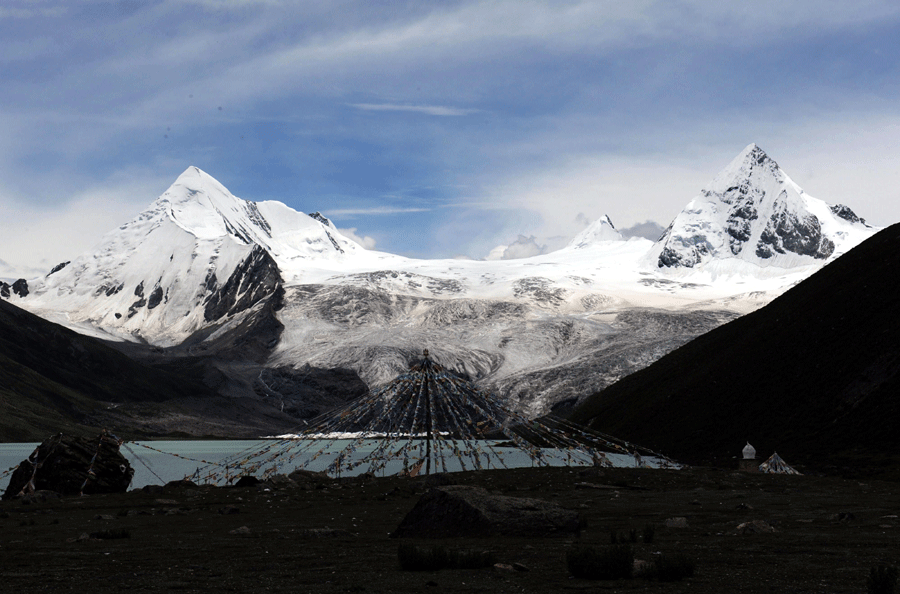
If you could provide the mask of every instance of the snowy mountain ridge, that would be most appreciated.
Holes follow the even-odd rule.
[[[660,268],[695,268],[713,260],[737,259],[763,268],[771,266],[786,268],[807,265],[816,260],[822,261],[859,243],[857,238],[870,236],[870,228],[845,205],[831,206],[807,194],[781,170],[779,166],[754,143],[747,147],[695,197],[675,219],[648,255],[647,261],[655,261]]]
[[[276,201],[252,202],[235,197],[215,179],[195,167],[188,168],[144,213],[104,237],[96,248],[42,278],[0,285],[2,296],[46,318],[97,336],[167,348],[214,353],[223,348],[238,357],[250,334],[266,345],[262,366],[221,364],[222,371],[262,397],[296,402],[300,369],[353,369],[370,387],[389,381],[426,347],[446,366],[490,386],[531,415],[541,414],[557,403],[577,400],[648,364],[697,335],[764,304],[876,231],[843,206],[830,206],[805,194],[761,149],[751,144],[678,215],[658,242],[623,238],[606,215],[592,224],[560,251],[530,258],[497,261],[419,260],[364,249],[342,235],[321,213],[302,214]]]

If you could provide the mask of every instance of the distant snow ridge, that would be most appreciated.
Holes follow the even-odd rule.
[[[103,237],[98,247],[34,280],[0,281],[0,295],[46,318],[92,335],[174,349],[156,355],[187,353],[213,358],[229,380],[228,394],[264,399],[298,410],[315,409],[299,395],[309,392],[309,369],[344,386],[347,373],[374,388],[407,369],[411,358],[427,347],[444,366],[491,389],[528,416],[540,416],[556,405],[568,406],[647,365],[700,334],[763,305],[877,231],[844,205],[829,205],[806,194],[757,145],[750,145],[690,202],[656,243],[642,238],[624,239],[606,215],[586,228],[561,250],[536,256],[492,261],[416,260],[364,249],[340,233],[322,213],[302,214],[276,201],[250,202],[233,196],[223,185],[194,166],[187,169],[168,190],[132,221]],[[270,375],[280,378],[281,388],[262,380]]]
[[[149,208],[130,222],[105,236],[94,250],[33,283],[29,307],[38,312],[65,312],[67,322],[86,323],[118,336],[139,338],[164,346],[177,344],[191,333],[212,323],[250,308],[274,293],[282,281],[278,262],[340,261],[361,249],[335,231],[331,223],[299,213],[279,202],[250,202],[233,196],[222,184],[196,167],[189,167]]]
[[[674,220],[651,252],[651,258],[659,268],[696,267],[705,262],[733,258],[762,266],[774,265],[784,268],[806,265],[815,260],[825,260],[834,254],[837,247],[849,241],[854,246],[872,230],[845,205],[830,206],[808,195],[781,170],[777,163],[755,144],[751,144],[742,151]]]
[[[567,245],[571,248],[578,249],[587,248],[600,242],[611,241],[623,241],[624,237],[615,228],[608,215],[604,215],[581,232]]]

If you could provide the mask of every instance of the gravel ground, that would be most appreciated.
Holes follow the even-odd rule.
[[[896,483],[807,476],[773,476],[703,468],[682,471],[544,468],[450,474],[455,483],[477,485],[499,494],[543,499],[580,512],[587,524],[579,537],[450,539],[414,542],[457,549],[494,551],[497,563],[510,567],[422,572],[401,571],[397,558],[398,540],[388,537],[427,488],[428,477],[321,480],[224,488],[170,484],[122,494],[0,503],[0,592],[435,592],[527,592],[592,591],[857,593],[865,591],[870,568],[881,561],[900,565],[900,489]],[[681,552],[696,561],[696,575],[683,581],[666,583],[640,578],[612,581],[590,581],[572,577],[566,568],[566,551],[578,545],[610,546],[610,532],[625,534],[636,530],[635,559],[652,562],[656,555]],[[652,543],[640,541],[646,525],[656,526]]]

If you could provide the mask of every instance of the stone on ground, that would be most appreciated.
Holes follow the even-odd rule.
[[[433,488],[424,494],[394,532],[395,537],[431,538],[508,536],[529,537],[546,537],[570,535],[579,531],[582,525],[581,519],[576,512],[564,509],[557,504],[536,499],[511,497],[493,494],[479,487],[465,486],[442,486]]]

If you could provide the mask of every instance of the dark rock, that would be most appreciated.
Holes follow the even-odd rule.
[[[12,291],[17,295],[24,298],[29,294],[29,290],[27,282],[25,279],[17,279],[12,285]]]
[[[294,484],[298,488],[302,490],[312,490],[325,488],[325,486],[331,484],[332,480],[329,476],[324,473],[305,470],[303,469],[296,469],[287,476]]]
[[[32,493],[27,493],[21,497],[22,504],[39,503],[60,498],[60,494],[54,491],[44,490],[39,490]]]
[[[153,309],[161,303],[163,298],[163,291],[160,286],[156,286],[151,293],[149,298],[147,304],[148,309]]]
[[[279,292],[284,292],[281,286],[282,280],[278,267],[274,260],[265,249],[257,245],[237,267],[225,283],[206,298],[204,313],[205,320],[208,322],[241,312],[251,307],[263,299]]]
[[[144,295],[144,291],[143,282],[142,280],[136,287],[134,292],[135,296],[141,297],[141,299]]]
[[[754,520],[752,521],[743,523],[737,526],[736,530],[738,534],[744,535],[748,535],[764,533],[772,533],[776,532],[775,528],[767,522],[762,520]]]
[[[392,536],[426,538],[513,536],[524,537],[546,537],[571,535],[579,532],[583,524],[577,512],[563,509],[556,504],[536,499],[494,495],[479,487],[463,486],[435,487],[422,496],[414,508],[408,513]]]
[[[141,298],[130,306],[128,312],[128,318],[130,318],[136,314],[138,309],[146,305],[146,299]]]
[[[690,268],[700,262],[704,256],[710,254],[710,248],[708,243],[705,238],[691,238],[694,242],[687,253],[682,253],[672,248],[667,246],[662,250],[658,259],[658,267],[679,267],[681,266]]]
[[[308,216],[318,221],[327,226],[330,226],[331,224],[330,220],[319,212],[317,210],[316,212],[307,214]]]
[[[20,495],[42,491],[51,491],[64,495],[126,492],[134,473],[128,461],[119,451],[119,442],[105,433],[96,438],[90,439],[59,434],[42,442],[28,459],[24,460],[12,475],[3,499],[10,499]]]
[[[0,281],[0,297],[8,299],[13,293],[20,297],[25,297],[29,294],[29,290],[27,282],[25,279],[19,279],[11,285],[5,282]]]
[[[318,221],[327,227],[332,228],[334,227],[330,220],[317,211],[318,212],[311,213],[310,212],[308,216]],[[326,235],[336,250],[341,253],[344,253],[344,251],[336,240],[327,229],[325,231]]]
[[[857,215],[847,206],[838,204],[830,206],[831,212],[837,216],[853,223],[867,224],[865,220]]]
[[[48,276],[49,276],[57,272],[62,269],[69,264],[70,264],[71,261],[65,261],[53,267],[47,275]]]
[[[192,481],[188,479],[181,479],[179,480],[171,481],[165,484],[165,490],[180,489],[194,489],[198,488],[198,485]]]
[[[762,258],[770,258],[776,253],[782,254],[789,252],[812,257],[818,259],[825,259],[833,253],[835,247],[833,242],[823,235],[820,222],[816,216],[811,214],[801,217],[794,213],[783,210],[772,216],[763,232],[757,245],[756,255]]]
[[[246,475],[240,477],[234,486],[243,488],[244,487],[252,487],[257,485],[261,482],[257,477],[250,475]]]
[[[229,534],[241,536],[249,536],[253,533],[248,526],[242,526],[238,528],[230,531],[229,530]]]

